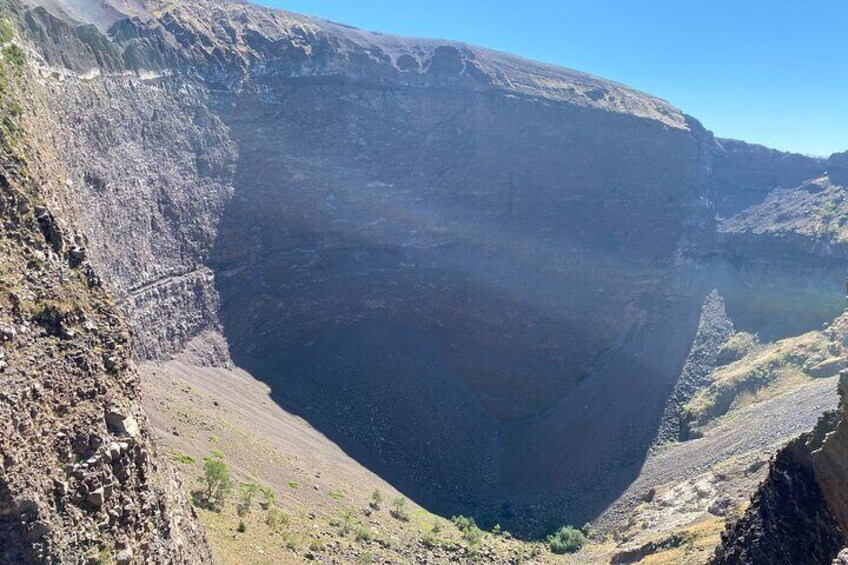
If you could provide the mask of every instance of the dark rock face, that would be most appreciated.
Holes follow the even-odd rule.
[[[281,348],[298,347],[360,319],[385,317],[442,335],[448,344],[449,361],[493,416],[508,422],[530,417],[553,405],[590,371],[598,353],[620,334],[627,305],[671,282],[676,270],[673,259],[678,243],[686,234],[686,214],[700,182],[697,141],[688,131],[665,131],[653,123],[505,98],[501,94],[447,93],[415,90],[377,91],[358,85],[283,84],[262,89],[262,96],[232,98],[231,93],[217,93],[216,107],[229,126],[240,151],[235,197],[222,223],[216,257],[227,332],[239,362],[249,363]],[[640,218],[651,214],[656,222],[646,226]],[[223,113],[234,104],[240,109],[234,116]],[[642,166],[640,177],[627,173]]]
[[[707,296],[702,308],[698,328],[685,363],[673,391],[667,400],[665,410],[656,440],[657,445],[670,441],[684,440],[688,438],[688,431],[680,418],[683,408],[699,389],[708,384],[709,374],[719,363],[719,354],[721,347],[734,333],[733,323],[727,315],[723,298],[715,290]]]
[[[802,565],[807,564],[830,564],[845,543],[845,536],[828,506],[814,475],[809,452],[803,442],[799,441],[784,449],[772,463],[770,475],[752,500],[752,506],[743,519],[725,534],[723,543],[711,563],[715,565],[770,564]]]
[[[686,353],[702,296],[675,257],[692,236],[699,195],[706,182],[701,147],[702,130],[670,128],[653,120],[486,91],[438,87],[445,74],[459,70],[455,52],[437,51],[426,73],[435,73],[435,85],[378,87],[364,81],[256,76],[256,93],[213,89],[214,111],[227,123],[240,155],[233,200],[222,221],[214,258],[224,329],[235,361],[274,385],[279,403],[306,416],[352,453],[387,455],[373,467],[407,487],[413,496],[446,513],[456,511],[459,498],[474,502],[458,508],[478,513],[484,498],[494,508],[522,493],[581,492],[567,508],[587,520],[633,476],[655,431],[663,401]],[[428,414],[445,424],[436,443],[427,426],[393,417],[368,393],[393,375],[374,370],[361,374],[355,363],[306,366],[331,335],[336,348],[356,350],[379,366],[417,367],[420,356],[373,333],[356,331],[363,325],[392,326],[434,342],[423,362],[444,372],[448,388],[471,392],[450,396],[491,440],[480,442],[438,395],[397,396],[382,403]],[[595,406],[608,405],[610,386],[616,386],[624,399],[637,391],[643,403],[622,402],[593,442],[586,442],[585,430],[596,420]],[[660,363],[633,364],[672,327],[680,329]],[[337,384],[366,378],[358,394],[342,394],[339,405],[324,401],[331,371]],[[380,430],[355,437],[338,431],[336,419],[340,410],[353,428]],[[408,460],[389,453],[378,439],[417,456]],[[635,367],[625,384],[618,378],[624,365]],[[609,466],[600,487],[596,470],[601,462]],[[631,450],[622,464],[620,447],[629,441]],[[448,504],[438,504],[445,492],[458,493]]]
[[[821,176],[792,187],[774,190],[764,201],[720,222],[718,226],[718,237],[722,258],[719,262],[720,276],[725,282],[728,313],[740,329],[759,333],[765,339],[788,336],[811,330],[840,312],[845,304],[843,283],[848,264],[848,249],[846,242],[845,219],[848,215],[848,201],[844,198],[845,188],[828,176]]]
[[[438,511],[483,514],[506,503],[520,511],[514,525],[534,534],[557,522],[581,523],[599,513],[635,476],[656,434],[696,332],[706,293],[719,287],[730,317],[752,332],[799,317],[804,301],[767,320],[762,316],[774,298],[812,286],[809,276],[770,255],[750,254],[743,244],[750,231],[717,233],[715,220],[760,201],[776,186],[794,186],[820,169],[819,161],[715,139],[697,123],[659,99],[593,77],[455,43],[392,38],[237,2],[148,2],[118,17],[125,6],[107,2],[101,13],[79,12],[75,3],[55,0],[24,13],[25,31],[55,76],[46,80],[57,139],[74,150],[61,157],[76,196],[68,199],[86,226],[86,251],[118,296],[135,333],[135,351],[143,358],[167,358],[205,329],[222,330],[234,360],[271,384],[276,402],[305,417],[363,462]],[[824,322],[835,306],[826,300],[798,325]],[[801,253],[829,276],[834,268],[814,247]],[[534,506],[534,520],[520,512]]]
[[[749,207],[760,203],[773,191],[778,188],[791,188],[822,174],[827,169],[824,160],[770,149],[736,140],[718,139],[714,156],[713,193],[712,197],[718,214],[723,217],[729,217]]]
[[[835,184],[848,185],[848,152],[844,152],[842,153],[834,154],[827,160],[827,167],[828,175]]]
[[[845,417],[845,405],[848,398],[848,377],[843,375],[840,382],[841,410],[822,417],[814,431],[799,438],[782,450],[772,462],[768,477],[758,490],[744,516],[723,534],[723,543],[717,550],[711,564],[831,564],[847,543],[848,509],[848,490],[845,485],[848,474],[848,436]]]
[[[134,555],[140,563],[203,564],[211,559],[204,534],[184,496],[183,485],[171,469],[158,458],[150,426],[143,413],[139,396],[139,378],[131,359],[129,334],[119,311],[88,261],[73,200],[78,196],[70,189],[54,156],[67,148],[57,145],[46,94],[28,61],[11,72],[6,60],[0,61],[0,113],[5,121],[0,146],[0,306],[0,563],[87,563]],[[16,22],[19,14],[0,3],[0,19]]]

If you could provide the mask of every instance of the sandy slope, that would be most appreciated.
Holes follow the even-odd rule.
[[[301,563],[314,560],[326,563],[433,563],[470,562],[466,541],[448,520],[432,515],[409,500],[407,508],[410,520],[405,523],[389,515],[394,500],[403,495],[359,464],[303,420],[286,413],[269,398],[269,388],[242,370],[204,367],[183,361],[145,364],[142,369],[145,406],[162,443],[174,459],[183,459],[181,470],[189,484],[198,485],[203,457],[218,449],[233,470],[237,482],[250,480],[272,487],[277,493],[279,507],[289,515],[291,522],[278,531],[266,527],[259,509],[244,519],[248,531],[241,533],[236,530],[240,519],[234,512],[235,496],[220,514],[199,510],[202,523],[206,524],[215,557],[225,563]],[[476,559],[483,563],[513,563],[519,557],[523,563],[596,563],[606,561],[610,547],[589,547],[576,557],[553,556],[542,543],[532,543],[486,534]],[[438,521],[441,531],[435,536],[444,547],[425,547],[421,541]],[[384,500],[379,511],[366,512],[373,492],[379,489]],[[356,538],[358,527],[370,531],[374,539],[364,541]],[[345,514],[349,512],[354,524],[347,534],[342,531]],[[194,461],[184,462],[189,455]]]

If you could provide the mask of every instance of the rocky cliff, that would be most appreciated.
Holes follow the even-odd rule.
[[[848,542],[846,534],[848,511],[845,482],[848,471],[846,420],[846,400],[848,396],[848,376],[843,375],[840,382],[842,406],[839,412],[824,415],[814,431],[801,437],[782,450],[771,463],[769,475],[752,499],[750,507],[744,516],[724,533],[722,543],[711,562],[717,564],[831,564]]]
[[[0,561],[49,563],[118,562],[202,563],[210,558],[204,536],[186,502],[179,478],[158,460],[149,425],[139,402],[139,377],[130,358],[129,335],[122,316],[89,260],[75,209],[79,203],[63,168],[60,150],[47,127],[48,95],[35,77],[16,25],[19,12],[0,4],[1,42],[0,57],[0,210],[0,372],[0,421]]]

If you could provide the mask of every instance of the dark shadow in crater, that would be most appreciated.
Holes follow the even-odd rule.
[[[437,339],[419,330],[382,319],[372,318],[355,323],[303,347],[260,358],[233,351],[234,361],[271,386],[273,399],[286,410],[302,417],[345,450],[350,456],[421,504],[440,514],[472,513],[481,506],[480,492],[495,486],[494,467],[498,459],[497,424],[485,411],[460,378],[447,367],[442,349]]]

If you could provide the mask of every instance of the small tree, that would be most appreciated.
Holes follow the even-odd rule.
[[[249,482],[247,483],[242,483],[240,486],[239,502],[237,506],[237,512],[240,518],[246,516],[250,513],[252,504],[253,498],[260,488],[256,483]]]
[[[407,500],[403,497],[398,497],[392,502],[393,509],[391,513],[393,517],[399,520],[404,521],[408,521],[409,517],[406,510],[407,504]]]
[[[213,456],[204,458],[204,471],[203,482],[205,487],[202,493],[202,497],[205,504],[208,508],[216,511],[220,511],[233,486],[228,467],[219,454],[213,454]]]
[[[582,548],[586,540],[585,535],[580,531],[570,526],[566,526],[549,536],[547,540],[550,549],[552,553],[557,554],[576,553]]]
[[[371,500],[369,504],[373,509],[379,511],[381,505],[383,501],[382,493],[378,490],[374,490],[371,496]]]
[[[479,528],[473,518],[463,516],[455,516],[451,519],[454,524],[462,533],[465,540],[469,545],[469,549],[475,552],[478,549],[482,542],[484,535],[483,531]]]
[[[472,529],[477,527],[475,520],[472,518],[460,515],[456,516],[452,516],[451,520],[454,524],[461,532],[466,533]]]
[[[260,504],[263,510],[268,510],[273,507],[276,501],[276,494],[272,488],[265,486],[260,486],[259,488],[263,496],[263,500]]]

